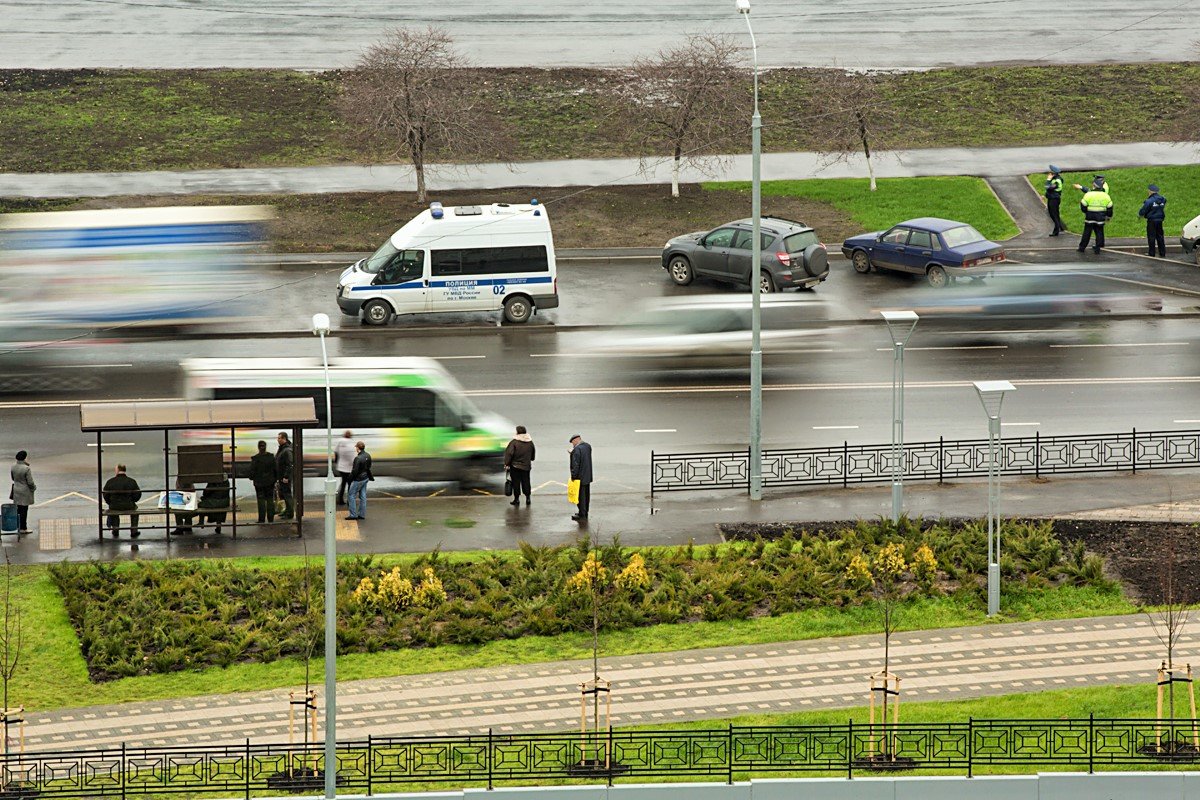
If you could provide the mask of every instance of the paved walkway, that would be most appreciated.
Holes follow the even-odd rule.
[[[618,726],[857,706],[867,704],[867,676],[881,667],[881,637],[876,635],[685,651],[602,659],[600,673],[614,684],[613,724]],[[902,676],[903,702],[973,698],[1012,693],[1098,685],[1152,683],[1163,651],[1146,616],[1115,617],[959,628],[896,634],[891,647],[893,671]],[[591,660],[471,670],[340,683],[339,690],[339,738],[364,738],[368,735],[410,735],[571,730],[579,721],[578,683],[591,678]],[[274,691],[138,703],[27,715],[26,747],[33,749],[114,745],[165,746],[190,744],[288,741],[288,689]],[[1177,652],[1179,660],[1195,660],[1200,639],[1186,634]]]
[[[204,170],[182,172],[160,171],[99,173],[0,173],[0,195],[26,198],[212,194],[327,193],[362,191],[414,191],[416,185],[409,167],[399,164],[386,165]],[[1043,169],[1052,161],[1067,170],[1200,163],[1200,142],[1176,144],[1161,142],[998,148],[935,148],[877,153],[876,172],[879,177],[951,175],[1013,176]],[[430,166],[430,184],[435,190],[494,188],[659,184],[670,181],[669,162],[665,159],[644,164],[635,159],[582,159],[509,164],[481,164],[470,168]],[[764,180],[866,176],[861,156],[826,167],[819,153],[764,153],[762,171]],[[685,168],[682,179],[685,183],[706,180],[748,180],[751,171],[749,155],[727,156],[715,176]]]

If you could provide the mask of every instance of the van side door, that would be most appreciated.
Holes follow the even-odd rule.
[[[430,251],[429,311],[471,311],[488,310],[492,307],[490,282],[478,273],[488,265],[481,262],[481,248],[457,248],[453,249],[434,249]]]
[[[403,250],[398,252],[378,270],[369,288],[372,295],[379,293],[388,299],[399,314],[424,312],[428,307],[428,284],[425,267],[425,250]]]

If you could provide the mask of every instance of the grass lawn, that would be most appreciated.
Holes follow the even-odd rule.
[[[762,184],[762,198],[801,198],[829,205],[846,215],[860,228],[867,231],[882,230],[906,219],[925,216],[941,217],[969,223],[991,240],[1003,240],[1019,234],[1018,228],[982,179],[970,177],[879,178],[876,191],[871,193],[868,179],[814,179],[791,181],[767,181]],[[703,183],[706,190],[737,190],[749,196],[751,186],[749,182]]]
[[[351,144],[335,106],[340,78],[338,72],[307,73],[276,70],[219,69],[215,70],[0,70],[0,140],[0,171],[135,170],[378,162],[392,157]],[[874,149],[949,146],[1004,146],[1169,139],[1188,129],[1183,123],[1195,104],[1190,98],[1200,80],[1200,63],[956,67],[885,75],[882,97],[889,111],[875,127]],[[639,152],[637,131],[614,116],[623,81],[610,69],[482,69],[479,82],[489,87],[488,99],[510,128],[514,160],[665,155]],[[804,70],[767,70],[760,85],[766,151],[812,150],[819,145],[811,131],[789,122],[811,105],[811,72]],[[750,136],[718,143],[719,152],[746,151]]]
[[[10,691],[10,701],[36,710],[295,686],[304,682],[305,664],[299,659],[122,679],[98,684],[92,683],[61,599],[44,567],[14,567],[14,600],[20,604],[25,639],[18,670]],[[879,628],[878,611],[872,605],[837,609],[823,609],[741,621],[654,626],[601,635],[601,654],[613,656],[717,646],[798,640],[829,636],[875,633]],[[459,646],[352,655],[339,658],[339,678],[344,680],[591,657],[590,636],[582,633],[550,637],[527,637],[472,646]],[[1067,618],[1136,612],[1136,606],[1117,592],[1065,586],[1052,590],[1021,589],[1013,585],[1004,592],[1005,615],[994,621]],[[989,621],[980,608],[967,608],[944,598],[918,601],[900,616],[900,627],[912,629],[984,624]],[[238,564],[266,569],[302,565],[303,558],[258,558]],[[308,669],[316,681],[322,673],[322,660],[313,658]],[[481,553],[444,554],[442,558],[479,558]],[[397,564],[407,558],[386,559]]]
[[[1114,216],[1105,226],[1107,236],[1145,238],[1145,220],[1138,216],[1138,211],[1148,195],[1147,186],[1152,183],[1158,185],[1161,193],[1167,200],[1167,216],[1164,226],[1167,245],[1177,245],[1182,226],[1200,214],[1200,164],[1191,165],[1109,169],[1102,172],[1108,182],[1114,205]],[[1078,209],[1082,193],[1071,186],[1078,183],[1090,188],[1096,171],[1063,173],[1064,187],[1061,215],[1072,231],[1082,231],[1082,212]],[[1028,176],[1032,184],[1039,192],[1043,190],[1045,173],[1036,173]]]

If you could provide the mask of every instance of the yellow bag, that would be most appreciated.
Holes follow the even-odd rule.
[[[578,504],[579,500],[580,484],[580,480],[572,479],[568,482],[567,489],[567,497],[569,502],[573,504]]]

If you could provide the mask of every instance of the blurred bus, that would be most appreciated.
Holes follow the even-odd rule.
[[[7,340],[46,338],[45,330],[126,328],[131,327],[177,327],[208,323],[240,315],[243,309],[238,296],[253,294],[252,254],[264,239],[264,223],[273,214],[268,206],[211,206],[69,211],[0,215],[0,331]]]
[[[329,373],[335,438],[347,429],[366,443],[377,475],[396,475],[415,481],[455,480],[468,485],[487,485],[503,475],[503,451],[515,428],[500,415],[482,412],[471,402],[455,379],[434,359],[414,357],[344,357],[331,359]],[[324,368],[320,358],[198,358],[183,361],[189,399],[257,399],[312,397],[323,429],[327,424]],[[308,430],[304,450],[305,466],[323,471],[327,451],[325,430]],[[239,431],[237,442],[239,462],[246,462],[256,451],[256,441],[265,439],[274,453],[276,431]]]

